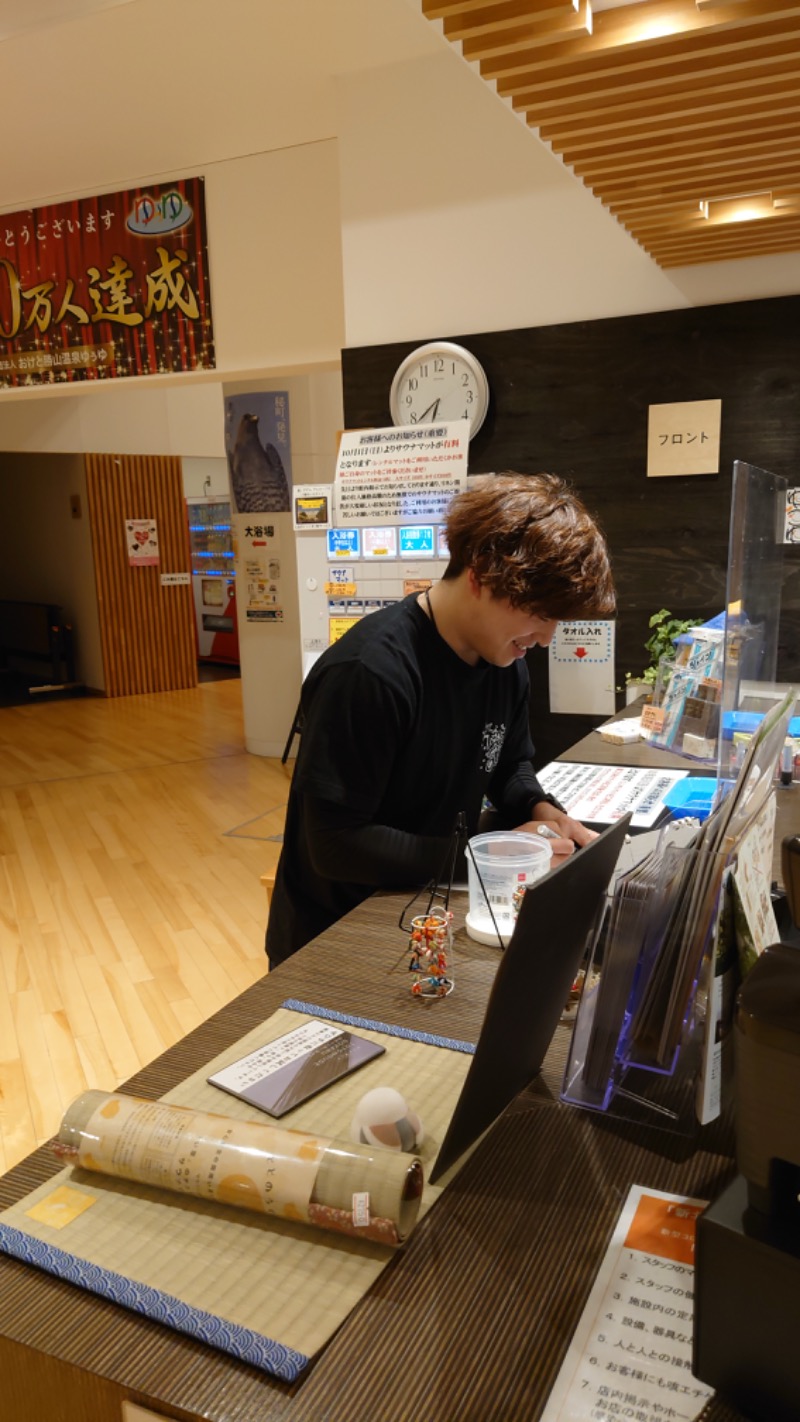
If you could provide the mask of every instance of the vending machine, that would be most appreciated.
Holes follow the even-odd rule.
[[[199,660],[239,665],[239,649],[230,502],[212,497],[187,498],[187,506],[198,652]]]

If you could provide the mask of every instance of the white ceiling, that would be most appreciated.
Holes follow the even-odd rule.
[[[230,158],[330,138],[336,134],[336,77],[441,52],[444,41],[422,17],[418,0],[0,0],[0,38],[15,24],[18,32],[0,42],[0,86],[7,126],[0,154],[0,210],[10,211],[49,199],[121,186],[141,177],[203,169]]]

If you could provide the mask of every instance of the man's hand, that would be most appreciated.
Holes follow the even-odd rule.
[[[553,868],[574,852],[576,846],[585,845],[598,836],[595,832],[546,801],[542,801],[533,808],[531,820],[517,827],[515,832],[543,833],[551,847],[553,855]]]

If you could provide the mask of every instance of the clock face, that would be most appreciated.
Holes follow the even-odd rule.
[[[424,424],[465,418],[470,421],[470,439],[483,423],[488,407],[489,395],[487,379],[482,367],[475,357],[461,346],[444,341],[429,343],[410,353],[402,362],[395,375],[390,394],[390,410],[395,425]]]

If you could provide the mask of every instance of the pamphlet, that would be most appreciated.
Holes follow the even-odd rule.
[[[574,818],[591,823],[611,824],[628,812],[632,813],[631,826],[637,828],[651,828],[665,809],[664,796],[689,773],[683,770],[553,761],[537,772],[539,781],[547,792],[554,795]]]
[[[734,870],[734,884],[736,931],[740,969],[743,978],[766,947],[781,940],[770,893],[776,812],[776,799],[773,793],[740,839]]]
[[[695,1224],[706,1202],[636,1186],[632,1186],[561,1370],[542,1417],[542,1422],[615,1422],[627,1416],[646,1422],[694,1422],[714,1391],[692,1374]]]
[[[274,1116],[280,1118],[310,1097],[384,1052],[385,1047],[326,1022],[312,1020],[269,1043],[210,1076],[208,1082]]]

